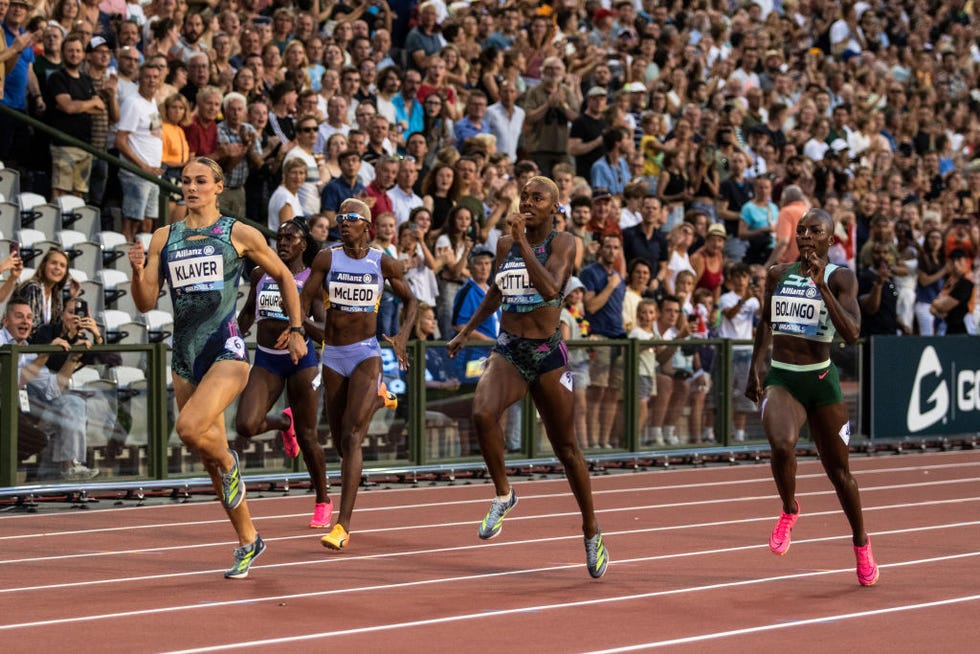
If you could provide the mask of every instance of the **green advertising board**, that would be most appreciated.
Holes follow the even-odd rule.
[[[902,336],[875,336],[871,343],[871,388],[872,398],[871,435],[876,438],[967,434],[980,432],[980,339],[975,336],[920,337]]]

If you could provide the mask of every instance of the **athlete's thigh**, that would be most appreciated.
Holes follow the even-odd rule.
[[[573,383],[571,372],[566,368],[561,368],[542,374],[530,387],[532,398],[544,425],[548,437],[553,443],[560,442],[575,442],[573,426],[575,415]]]
[[[317,367],[308,367],[291,374],[286,380],[287,395],[289,404],[293,411],[294,419],[303,420],[315,425],[318,405],[318,395],[313,383],[318,372]]]
[[[247,385],[243,391],[238,405],[238,415],[243,417],[254,418],[265,415],[281,394],[285,384],[282,377],[260,366],[253,366],[249,374]]]
[[[346,408],[344,412],[344,426],[356,429],[367,426],[378,407],[378,394],[381,371],[381,357],[370,357],[357,364],[348,381]]]
[[[847,407],[845,403],[841,402],[811,409],[808,416],[810,427],[811,436],[825,466],[831,468],[837,466],[847,466],[848,450],[848,445],[850,438],[850,424],[847,413]]]
[[[800,402],[784,386],[768,386],[762,405],[762,416],[764,428],[771,443],[795,445],[799,438],[799,432],[806,420],[806,411]]]
[[[174,393],[177,397],[177,405],[181,413],[198,423],[208,426],[218,424],[219,419],[224,417],[224,412],[244,389],[248,381],[248,364],[242,361],[216,361],[196,386],[192,382],[181,377],[174,376]]]
[[[516,367],[495,351],[490,356],[476,387],[473,400],[473,413],[477,413],[493,415],[502,415],[506,409],[524,397],[528,390],[527,383]]]

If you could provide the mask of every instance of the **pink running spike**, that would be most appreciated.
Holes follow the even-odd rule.
[[[856,571],[859,582],[862,586],[872,586],[879,580],[879,570],[872,552],[870,536],[863,547],[854,546],[854,551],[856,559]]]
[[[300,451],[296,434],[293,416],[291,408],[287,408],[282,412],[289,418],[289,425],[287,429],[280,432],[282,437],[285,454],[290,458],[294,458],[298,456]]]
[[[328,498],[327,503],[316,503],[314,513],[309,525],[310,528],[319,529],[329,528],[332,516],[333,506],[332,501]]]
[[[772,552],[778,555],[784,555],[790,547],[791,543],[791,535],[792,529],[799,517],[799,504],[797,501],[797,513],[791,514],[782,511],[779,519],[770,536],[769,547]]]

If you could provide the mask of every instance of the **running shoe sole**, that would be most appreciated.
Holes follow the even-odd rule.
[[[349,534],[340,524],[336,524],[330,533],[321,538],[322,545],[330,549],[341,550],[345,548],[349,543]]]
[[[241,479],[238,453],[234,450],[229,450],[233,460],[233,467],[227,472],[221,473],[222,489],[222,502],[224,507],[229,510],[233,510],[237,508],[245,498],[246,492],[245,485]]]
[[[387,385],[383,382],[381,382],[378,393],[379,397],[383,399],[385,408],[395,410],[398,406],[398,399],[395,394],[387,390]]]

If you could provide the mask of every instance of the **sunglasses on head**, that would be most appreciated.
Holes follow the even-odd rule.
[[[356,213],[346,213],[342,214],[336,214],[336,221],[338,225],[348,222],[352,223],[361,220],[367,221],[368,219],[361,215]]]

